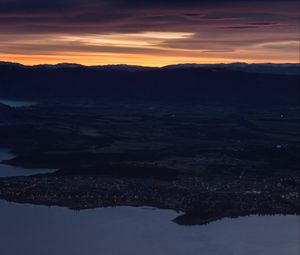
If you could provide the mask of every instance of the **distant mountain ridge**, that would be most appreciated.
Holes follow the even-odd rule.
[[[184,64],[172,65],[164,67],[165,68],[169,69],[188,68],[223,68],[229,70],[243,71],[245,72],[262,73],[282,74],[289,75],[300,75],[300,64],[291,64],[293,63],[279,64],[268,63],[258,64],[252,64],[236,62],[237,63],[223,64]]]
[[[40,100],[58,98],[89,98],[113,100],[159,100],[210,102],[233,104],[250,104],[254,105],[261,104],[279,104],[299,104],[300,75],[286,70],[299,70],[299,64],[246,64],[242,63],[207,65],[185,64],[158,68],[121,65],[96,66],[90,67],[74,64],[67,64],[28,66],[12,63],[1,62],[0,67],[0,98],[21,99]]]
[[[242,62],[237,62],[226,64],[221,63],[217,64],[203,64],[187,63],[183,64],[169,65],[162,67],[152,67],[133,65],[119,64],[105,65],[85,66],[80,64],[72,63],[45,64],[29,66],[11,62],[0,62],[0,66],[12,66],[21,68],[38,69],[53,69],[76,68],[83,68],[100,70],[123,71],[129,71],[133,72],[142,71],[147,71],[163,69],[177,69],[200,68],[219,68],[239,71],[259,73],[270,73],[277,74],[296,75],[300,75],[300,64],[290,63],[278,64],[270,63],[254,64],[250,64]]]

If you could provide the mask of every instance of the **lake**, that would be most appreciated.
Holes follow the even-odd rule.
[[[16,100],[12,100],[0,99],[0,103],[13,107],[24,107],[31,106],[37,104],[37,102],[30,101]]]
[[[2,160],[7,160],[13,158],[14,156],[9,150],[3,149],[0,148],[0,177],[20,176],[27,176],[35,174],[46,173],[50,173],[55,171],[56,170],[44,169],[30,169],[19,167],[2,164],[1,163]]]
[[[225,219],[201,226],[181,226],[171,221],[180,215],[174,211],[149,208],[141,208],[125,207],[92,209],[79,211],[73,211],[66,208],[10,203],[0,200],[0,254],[7,255],[61,255],[90,255],[94,254],[117,255],[196,255],[200,254],[209,255],[298,255],[299,247],[299,216],[251,216],[234,219]],[[28,175],[49,170],[32,170],[0,164],[0,176]],[[3,149],[0,152],[0,160],[11,158],[14,155]]]
[[[199,254],[210,255],[297,255],[299,250],[299,218],[295,216],[252,216],[233,219],[226,219],[202,226],[180,226],[170,221],[179,214],[169,210],[159,210],[148,208],[139,208],[125,207],[96,209],[77,212],[64,208],[17,204],[0,201],[0,247],[2,255],[51,255],[55,254],[72,255],[90,255],[94,254],[117,255],[141,255],[195,255]]]

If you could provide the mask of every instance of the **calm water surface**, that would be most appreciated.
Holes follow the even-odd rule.
[[[42,173],[48,173],[53,172],[56,170],[44,169],[30,169],[2,164],[1,163],[2,160],[7,160],[13,158],[14,156],[13,154],[8,151],[10,150],[2,149],[0,147],[0,177],[20,176],[25,176]],[[0,254],[1,255],[1,251]]]
[[[156,210],[141,208],[124,207],[95,209],[76,212],[65,208],[15,204],[0,201],[0,253],[4,255],[91,255],[95,254],[116,255],[196,255],[200,254],[207,255],[299,255],[299,218],[295,216],[252,216],[233,219],[226,219],[203,226],[180,226],[170,221],[178,215],[174,212],[167,210]]]
[[[242,217],[235,219],[225,219],[202,226],[180,226],[170,221],[179,215],[175,211],[146,208],[118,207],[114,208],[102,208],[77,212],[64,208],[29,205],[10,203],[0,200],[0,255],[92,255],[96,254],[113,255],[231,255],[299,255],[299,218],[295,216],[256,216]],[[27,175],[34,174],[38,172],[49,172],[49,170],[32,170],[0,164],[0,177],[6,176]],[[0,161],[14,156],[6,150],[0,150]]]
[[[31,106],[37,104],[37,103],[32,101],[28,101],[12,100],[0,99],[0,103],[13,107],[22,107]]]

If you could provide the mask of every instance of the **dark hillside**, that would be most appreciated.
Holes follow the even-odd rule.
[[[299,76],[295,75],[288,75],[242,72],[218,68],[191,68],[185,67],[174,69],[152,69],[133,72],[124,70],[112,69],[104,69],[90,68],[82,66],[53,68],[38,67],[34,68],[26,68],[22,66],[14,65],[0,65],[0,97],[30,99],[39,100],[53,98],[72,98],[81,97],[115,99],[126,99],[131,100],[136,99],[189,101],[194,100],[205,102],[207,101],[212,102],[270,104],[291,104],[298,103],[300,87]]]

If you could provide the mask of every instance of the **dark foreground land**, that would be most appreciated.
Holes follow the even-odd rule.
[[[0,147],[12,148],[17,157],[2,163],[31,168],[47,168],[58,169],[54,174],[38,175],[26,177],[0,178],[0,198],[14,202],[64,206],[74,209],[80,209],[122,205],[143,206],[174,209],[185,213],[174,221],[180,224],[203,224],[225,217],[234,217],[251,214],[300,214],[300,201],[299,194],[300,180],[299,105],[292,104],[261,106],[240,105],[216,103],[204,104],[197,103],[144,101],[138,102],[93,100],[69,100],[45,101],[39,105],[23,108],[12,108],[0,104]]]

